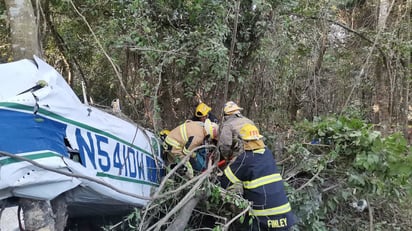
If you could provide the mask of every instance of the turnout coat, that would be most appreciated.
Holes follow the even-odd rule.
[[[271,151],[267,147],[255,150],[247,150],[237,157],[234,162],[224,169],[224,175],[220,177],[221,186],[226,188],[232,185],[241,183],[243,186],[243,194],[244,198],[252,202],[252,209],[249,214],[255,218],[252,225],[245,224],[247,230],[288,230],[296,221],[284,189],[283,180],[277,169],[275,160]]]

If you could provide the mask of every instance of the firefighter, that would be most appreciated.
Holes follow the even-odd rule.
[[[210,107],[206,104],[202,102],[198,104],[195,110],[194,117],[191,119],[194,121],[200,121],[204,122],[206,119],[210,119],[212,123],[213,122],[217,124],[219,123],[219,122],[216,116],[211,113],[212,108]]]
[[[164,129],[159,132],[159,136],[162,141],[164,141],[167,136],[170,132],[170,130]]]
[[[242,149],[241,140],[238,138],[241,127],[246,124],[254,124],[254,122],[242,115],[240,111],[244,109],[240,107],[233,101],[228,101],[224,106],[224,115],[222,127],[220,131],[218,143],[217,145],[219,150],[222,157],[226,159],[230,156],[236,156],[236,152],[238,154],[242,153]]]
[[[166,136],[165,141],[168,147],[167,148],[167,160],[170,165],[178,163],[187,155],[191,154],[191,158],[196,159],[197,152],[191,152],[195,148],[203,145],[205,140],[210,139],[217,139],[218,133],[218,125],[214,123],[207,119],[204,123],[202,122],[187,120],[182,124],[170,131],[170,133]],[[184,165],[186,169],[185,173],[188,178],[192,178],[194,174],[192,166],[190,161],[186,161]]]
[[[219,179],[222,187],[227,188],[232,185],[239,184],[243,184],[243,197],[253,203],[252,208],[249,213],[247,218],[242,226],[243,230],[288,230],[296,221],[284,189],[283,180],[277,169],[275,160],[271,151],[266,148],[258,129],[252,124],[245,124],[239,131],[240,138],[243,140],[244,152],[237,157],[232,163],[225,168],[224,173]],[[253,221],[249,226],[249,217]]]

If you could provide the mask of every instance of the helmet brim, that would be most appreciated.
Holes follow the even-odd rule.
[[[247,150],[254,150],[261,149],[265,147],[265,145],[263,141],[264,140],[251,140],[249,141],[245,140],[244,143],[244,149]]]

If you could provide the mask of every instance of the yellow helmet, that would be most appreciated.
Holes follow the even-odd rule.
[[[209,134],[211,139],[216,139],[218,136],[219,127],[218,124],[215,123],[210,121],[210,119],[206,119],[204,123],[204,128],[208,136]]]
[[[170,130],[164,129],[160,131],[159,135],[162,136],[167,136],[170,132]]]
[[[239,107],[236,103],[232,101],[229,101],[225,103],[224,108],[224,114],[226,115],[230,115],[240,113],[240,110],[243,110],[243,108]]]
[[[259,140],[264,137],[261,135],[260,134],[258,129],[255,125],[249,124],[245,124],[240,130],[239,134],[241,138],[242,139],[248,141],[255,140]]]
[[[211,111],[211,107],[210,107],[204,103],[200,103],[196,108],[195,115],[197,117],[202,117],[207,116],[210,111]]]

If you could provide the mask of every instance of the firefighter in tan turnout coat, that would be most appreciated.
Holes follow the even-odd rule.
[[[254,122],[242,115],[240,111],[244,109],[240,107],[232,101],[228,101],[224,106],[224,114],[223,123],[219,134],[218,147],[221,154],[225,159],[229,156],[233,156],[233,152],[240,153],[242,152],[243,148],[241,144],[241,139],[239,139],[239,132],[243,125],[250,124],[254,125]]]
[[[196,152],[192,152],[193,149],[202,145],[205,139],[216,139],[218,134],[218,125],[214,123],[208,119],[204,122],[187,120],[182,124],[170,131],[170,132],[165,139],[165,142],[168,146],[168,152],[167,159],[169,164],[177,163],[181,161],[187,155],[191,154],[191,158],[196,158]],[[193,176],[193,168],[188,160],[185,164],[187,169],[186,174],[187,177],[192,178]]]

